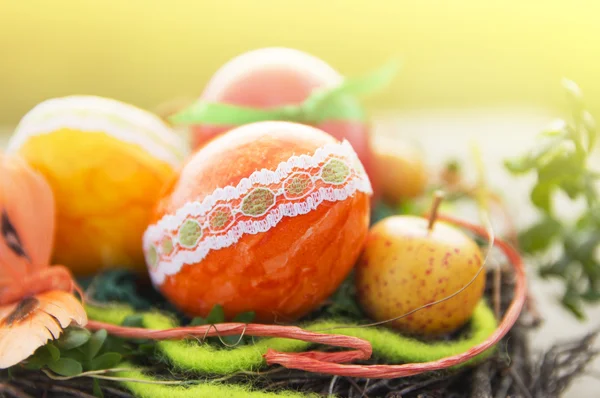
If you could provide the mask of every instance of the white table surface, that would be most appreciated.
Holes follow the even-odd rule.
[[[519,226],[525,226],[535,218],[535,213],[528,204],[528,191],[532,182],[531,178],[516,179],[506,173],[502,166],[502,160],[511,155],[522,153],[534,144],[535,135],[553,119],[553,115],[542,109],[517,108],[519,109],[503,108],[499,109],[460,110],[434,110],[390,113],[382,112],[374,116],[374,128],[376,135],[412,141],[418,144],[425,152],[427,161],[433,168],[438,167],[450,158],[470,160],[472,143],[476,143],[483,154],[489,184],[504,193],[505,198],[511,207],[513,215]],[[547,348],[557,341],[583,336],[587,332],[600,326],[600,306],[587,308],[588,320],[584,322],[579,322],[559,305],[562,289],[562,284],[539,280],[537,276],[531,264],[529,269],[530,289],[536,299],[538,308],[544,319],[543,325],[530,336],[533,348],[538,350]],[[593,398],[600,396],[600,380],[589,376],[585,376],[576,380],[564,397]],[[0,148],[6,144],[8,128],[0,129]],[[600,369],[600,360],[596,360],[589,369]]]

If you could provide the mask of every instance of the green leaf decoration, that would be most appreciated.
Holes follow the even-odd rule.
[[[320,90],[316,92],[307,99],[303,105],[307,113],[311,113],[320,108],[326,107],[335,99],[340,97],[361,95],[380,90],[389,84],[393,79],[399,69],[399,65],[398,61],[394,60],[368,75],[362,77],[345,79],[340,85],[330,89]]]
[[[331,120],[361,121],[366,120],[366,115],[363,108],[354,96],[340,94],[330,98],[327,102],[312,104],[308,103],[307,106],[311,106],[311,108],[307,109],[304,114],[310,116],[306,116],[306,122],[312,124],[316,124]]]
[[[233,318],[232,322],[247,323],[252,323],[255,318],[255,312],[251,311],[249,312],[244,312],[237,315]]]
[[[555,184],[549,182],[547,183],[540,183],[534,187],[531,193],[531,200],[534,205],[548,214],[551,213],[551,205],[552,207],[551,199],[551,195],[555,187]]]
[[[98,398],[104,398],[104,395],[101,388],[98,380],[97,379],[93,379],[93,395]]]
[[[301,107],[294,106],[277,108],[270,110],[218,103],[198,102],[193,104],[189,107],[174,115],[170,119],[173,123],[182,124],[203,123],[213,125],[241,125],[265,120],[278,121],[286,120],[295,121],[301,119]]]
[[[523,174],[528,172],[532,170],[535,165],[535,161],[529,156],[523,156],[525,157],[514,158],[505,160],[504,163],[505,167],[513,174]]]
[[[39,348],[31,357],[26,360],[25,367],[32,370],[38,370],[44,367],[47,363],[52,362],[52,358],[49,352],[45,346]]]
[[[85,344],[84,346],[78,347],[74,349],[68,350],[64,350],[61,352],[61,356],[73,359],[81,363],[88,361],[88,360],[85,353],[84,354],[85,348]]]
[[[91,332],[86,329],[77,327],[68,327],[65,331],[61,337],[56,341],[56,345],[62,350],[70,350],[81,346],[88,342],[91,336]]]
[[[594,290],[590,288],[590,289],[583,294],[581,296],[583,300],[589,303],[596,303],[600,302],[600,292],[596,290]]]
[[[94,358],[100,351],[107,337],[107,332],[103,329],[95,332],[90,338],[88,343],[85,347],[85,354],[87,359],[90,360]]]
[[[51,358],[51,361],[54,362],[59,360],[61,355],[59,349],[51,343],[47,343],[49,344],[46,344],[46,348],[50,354]]]
[[[59,375],[69,377],[75,376],[83,372],[82,365],[78,362],[72,359],[68,358],[60,358],[58,361],[52,362],[47,365],[50,370]]]
[[[206,324],[215,324],[225,322],[225,316],[223,308],[221,305],[215,305],[211,310],[205,320]]]
[[[143,315],[141,314],[132,314],[134,315],[127,316],[122,323],[121,326],[134,327],[143,327]]]
[[[520,248],[527,253],[536,253],[548,249],[550,246],[560,234],[562,230],[562,224],[551,217],[547,217],[542,219],[538,222],[520,233],[519,238]]]
[[[189,326],[200,326],[208,324],[205,319],[206,318],[200,317],[195,317],[190,321]]]
[[[585,320],[585,314],[583,311],[581,298],[577,292],[577,290],[571,283],[567,285],[567,289],[561,301],[565,307],[569,309],[579,320]]]
[[[122,355],[114,352],[108,352],[110,353],[105,353],[94,358],[91,362],[90,370],[97,370],[110,369],[116,367],[120,363],[122,359]]]
[[[346,79],[337,86],[325,89],[317,90],[306,99],[302,104],[265,109],[227,104],[198,101],[170,118],[173,123],[180,124],[203,124],[233,126],[268,120],[273,121],[288,121],[309,124],[313,124],[328,120],[344,120],[365,121],[365,116],[361,106],[357,102],[356,97],[381,90],[391,82],[399,69],[398,61],[392,61],[372,73],[362,77]]]

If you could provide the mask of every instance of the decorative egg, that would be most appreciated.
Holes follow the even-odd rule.
[[[274,47],[249,51],[234,58],[221,67],[210,80],[200,98],[203,101],[254,107],[265,109],[285,105],[298,105],[317,89],[326,88],[338,85],[343,81],[343,76],[322,60],[309,54],[295,49]],[[327,120],[314,126],[334,136],[339,140],[347,140],[353,147],[367,171],[368,175],[372,178],[372,155],[369,141],[370,127],[366,120]],[[215,136],[231,129],[235,125],[197,125],[192,128],[192,147],[199,147]],[[347,97],[345,107],[360,108],[358,101],[352,97]],[[308,120],[306,124],[315,124]]]
[[[229,318],[246,311],[255,311],[257,321],[289,321],[309,313],[333,292],[348,274],[358,257],[368,231],[371,185],[360,162],[348,142],[339,142],[329,135],[313,127],[286,122],[258,122],[239,127],[216,138],[196,152],[182,169],[181,174],[158,204],[154,220],[144,234],[144,248],[150,275],[156,287],[176,306],[190,316],[206,316],[215,305],[220,304]]]
[[[419,151],[416,147],[402,141],[379,137],[373,141],[374,157],[374,172],[378,182],[382,197],[389,202],[394,204],[423,195],[427,187],[429,176],[423,153]]]
[[[51,186],[56,200],[56,230],[53,262],[68,266],[76,274],[91,274],[99,269],[120,266],[143,270],[145,262],[141,245],[142,237],[162,188],[174,176],[185,155],[183,142],[165,123],[149,112],[115,100],[91,96],[72,96],[47,100],[36,106],[22,119],[9,143],[8,152],[17,152],[25,158],[31,166],[44,175]]]
[[[453,331],[468,321],[482,296],[485,285],[485,270],[479,272],[484,258],[476,242],[461,231],[443,222],[428,223],[426,218],[411,216],[393,216],[381,220],[370,229],[364,251],[356,267],[356,284],[359,302],[367,314],[377,321],[384,321],[399,317],[420,308],[414,313],[390,322],[391,326],[400,330],[423,335],[437,335]]]

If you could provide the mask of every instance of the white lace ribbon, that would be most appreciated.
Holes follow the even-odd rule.
[[[371,194],[372,190],[369,180],[356,154],[348,142],[329,144],[317,149],[313,155],[293,156],[273,170],[264,169],[256,171],[236,185],[217,189],[201,201],[194,201],[186,203],[173,214],[167,214],[155,224],[148,226],[143,238],[143,246],[151,277],[155,285],[162,284],[166,276],[176,274],[185,264],[196,264],[203,260],[210,251],[232,246],[244,235],[261,233],[273,228],[285,217],[293,217],[305,214],[317,208],[321,203],[342,201],[352,196],[358,191]],[[257,188],[268,192],[272,197],[272,206],[267,206],[261,214],[245,214],[242,207],[232,208],[227,202],[248,198]],[[274,192],[264,188],[286,181],[299,175],[308,178],[308,174],[302,170],[314,170],[310,175],[311,187],[307,192],[295,198],[290,198],[282,188]],[[180,236],[182,226],[191,219],[203,232],[197,243],[191,247],[181,242]],[[211,230],[210,217],[216,210],[223,210],[231,215],[232,221],[224,223],[223,228],[217,233]],[[341,166],[341,172],[333,177],[339,179],[334,181],[322,174],[333,159]],[[166,240],[168,244],[164,247],[160,244]],[[277,204],[278,198],[286,202]],[[321,183],[318,188],[315,184],[316,180]],[[237,221],[235,217],[245,217]]]

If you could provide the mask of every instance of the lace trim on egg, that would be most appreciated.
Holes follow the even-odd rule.
[[[348,142],[329,144],[316,150],[313,155],[293,156],[273,170],[262,169],[241,180],[237,185],[218,188],[200,202],[188,202],[173,214],[166,215],[155,224],[148,227],[143,238],[144,252],[153,282],[158,285],[162,284],[166,276],[176,274],[185,264],[195,264],[203,260],[210,251],[232,246],[244,235],[265,232],[274,227],[285,217],[293,217],[305,214],[315,209],[323,202],[343,201],[357,192],[372,193],[370,182],[356,154]]]

